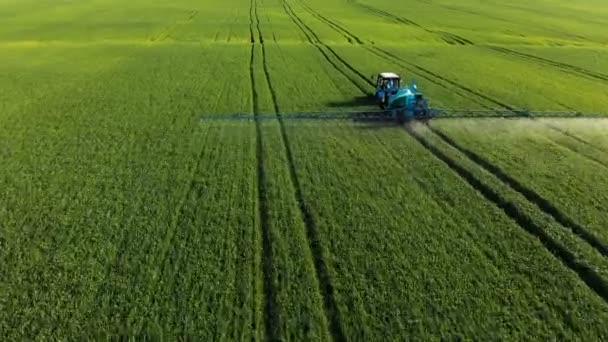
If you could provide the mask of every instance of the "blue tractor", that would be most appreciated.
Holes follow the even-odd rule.
[[[433,112],[429,106],[428,102],[418,88],[413,80],[409,86],[401,87],[401,78],[398,74],[391,72],[384,72],[377,75],[377,79],[375,97],[381,109],[385,110],[392,117],[402,122],[414,119],[429,119],[433,116]]]

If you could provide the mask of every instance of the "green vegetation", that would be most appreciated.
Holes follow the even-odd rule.
[[[0,0],[0,296],[0,331],[5,340],[102,338],[116,336],[209,340],[295,340],[522,339],[599,340],[608,338],[608,236],[605,228],[608,155],[607,123],[600,119],[527,120],[448,118],[402,128],[392,123],[355,123],[343,120],[312,121],[291,119],[289,113],[369,110],[374,73],[392,70],[416,82],[434,106],[446,108],[562,110],[607,113],[608,73],[606,54],[608,7],[602,0],[496,1],[280,0],[230,0],[217,3],[183,0],[159,5],[140,0],[125,3],[109,0],[51,2]],[[234,113],[254,114],[256,118],[236,121],[224,119]]]

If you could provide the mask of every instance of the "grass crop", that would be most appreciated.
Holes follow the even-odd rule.
[[[505,338],[518,336],[507,326],[516,324],[521,334],[569,335],[568,318],[553,310],[554,305],[571,308],[577,300],[549,285],[558,282],[570,290],[574,286],[581,295],[590,292],[575,274],[567,271],[532,237],[458,178],[399,128],[384,128],[377,126],[302,123],[288,126],[289,135],[294,137],[294,152],[306,201],[310,204],[316,224],[322,238],[345,334],[353,339],[366,339],[374,335],[389,338],[472,335],[497,334]],[[589,293],[587,298],[601,313],[605,310],[603,301]],[[585,314],[587,309],[584,305],[577,312]],[[502,324],[492,319],[500,314]],[[577,322],[592,329],[583,319]],[[605,334],[601,329],[590,334]],[[512,307],[507,314],[503,305]]]
[[[488,2],[327,0],[175,1],[159,4],[138,0],[123,4],[113,0],[47,2],[0,0],[0,253],[0,330],[5,340],[139,338],[218,340],[313,340],[494,339],[603,339],[608,315],[605,286],[608,273],[604,208],[608,147],[603,120],[537,121],[439,121],[407,131],[403,127],[335,121],[313,122],[290,119],[292,112],[375,110],[372,75],[384,70],[400,72],[407,83],[413,78],[436,108],[516,108],[607,112],[605,46],[608,8],[601,0]],[[225,121],[225,114],[252,113],[252,120]]]
[[[588,152],[578,152],[589,148],[575,140],[551,129],[544,124],[552,121],[544,121],[543,123],[522,121],[503,124],[499,121],[487,120],[474,122],[439,122],[434,125],[451,137],[458,140],[463,146],[478,154],[509,174],[515,179],[532,188],[562,211],[598,237],[605,245],[608,241],[604,225],[604,210],[600,204],[606,200],[604,188],[608,183],[602,170],[607,167],[605,154],[594,157]]]

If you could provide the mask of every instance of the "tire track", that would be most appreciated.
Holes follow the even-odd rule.
[[[486,46],[480,45],[480,47],[514,57],[531,61],[550,66],[555,67],[563,72],[594,79],[599,81],[608,82],[608,75],[601,73],[588,70],[584,68],[561,62],[521,52],[502,47],[492,46]],[[437,36],[447,43],[453,45],[476,45],[473,41],[458,35],[444,31],[430,29],[404,17],[400,17],[374,7],[351,0],[349,2],[372,13],[383,17],[391,21],[411,26],[417,27],[427,32]]]
[[[425,73],[424,78],[434,83],[452,91],[452,92],[483,106],[484,108],[492,110],[494,109],[481,102],[474,99],[466,94],[480,98],[523,117],[529,116],[529,114],[524,111],[517,110],[512,106],[502,102],[496,99],[451,80],[430,71],[414,63],[405,60],[387,51],[375,46],[369,47],[364,47],[371,52],[375,50],[383,54],[402,67],[413,73],[417,73],[421,71]],[[608,153],[608,151],[570,133],[554,126],[548,123],[544,123],[547,127],[563,134],[577,141],[604,153]],[[443,85],[439,82],[437,80],[445,82],[454,87],[451,89]],[[376,53],[377,56],[383,57],[378,54]],[[566,107],[572,110],[572,108]]]
[[[419,69],[414,64],[408,63],[407,64],[400,59],[385,51],[375,46],[369,47],[365,46],[366,49],[377,56],[390,62],[395,63],[409,72],[417,75],[424,79],[461,97],[479,105],[483,108],[490,110],[494,110],[495,109],[487,105],[487,103],[477,100],[478,96],[474,94],[474,97],[470,97],[471,93],[466,91],[465,89],[459,85],[454,88],[445,85],[445,77],[438,77],[432,73],[425,72],[425,70]],[[454,85],[454,81],[449,84]]]
[[[335,297],[335,292],[324,256],[321,238],[315,221],[311,211],[304,197],[303,191],[298,177],[293,154],[284,122],[283,117],[280,113],[275,90],[272,84],[267,64],[265,44],[261,44],[262,52],[262,60],[265,78],[270,92],[276,117],[279,123],[280,132],[285,150],[291,180],[295,193],[295,198],[301,213],[306,229],[306,234],[316,273],[317,278],[319,282],[319,292],[323,298],[325,315],[329,325],[330,333],[334,341],[347,341],[342,330],[342,320]],[[320,42],[320,41],[313,31],[313,37]],[[311,40],[311,38],[304,30],[302,32]],[[262,38],[262,31],[258,33]],[[287,4],[283,1],[284,6]]]
[[[250,59],[250,83],[252,100],[252,104],[256,129],[256,149],[257,171],[258,195],[258,211],[260,216],[260,220],[262,240],[262,270],[263,274],[264,312],[264,329],[266,341],[276,341],[280,340],[282,324],[277,301],[277,290],[274,285],[275,273],[273,265],[273,256],[272,239],[270,233],[270,226],[267,183],[267,179],[265,170],[263,133],[259,116],[260,111],[259,98],[255,85],[255,47],[254,24],[258,31],[258,36],[261,45],[263,41],[262,33],[259,29],[259,19],[257,15],[257,0],[251,0],[250,15],[251,52]]]
[[[605,153],[608,154],[608,150],[605,149],[592,143],[573,134],[554,125],[548,123],[544,124],[551,129],[564,135],[582,144],[599,152]]]
[[[585,241],[603,255],[608,257],[608,248],[590,232],[563,213],[547,200],[531,189],[518,182],[494,165],[486,161],[478,155],[461,147],[454,141],[441,132],[427,125],[436,134],[443,140],[463,153],[470,159],[481,167],[494,174],[499,179],[521,194],[540,209],[551,216],[558,222],[565,227],[569,228],[575,234]],[[525,113],[518,111],[511,106],[501,102],[486,95],[451,81],[413,63],[402,60],[401,58],[374,46],[373,49],[383,52],[397,61],[407,64],[432,76],[468,93],[505,108],[517,114],[526,115]]]
[[[201,197],[200,192],[201,181],[196,180],[196,176],[200,169],[203,165],[203,161],[208,160],[210,156],[217,161],[217,155],[209,154],[206,148],[209,138],[211,130],[206,133],[202,142],[200,151],[196,157],[196,161],[190,170],[189,183],[183,193],[177,206],[175,215],[173,216],[169,227],[159,246],[160,250],[158,258],[154,258],[155,261],[151,263],[154,269],[158,271],[158,276],[154,278],[154,281],[147,283],[148,286],[146,292],[148,295],[146,302],[148,304],[154,304],[157,296],[161,288],[162,281],[166,276],[167,269],[166,264],[171,257],[169,251],[173,249],[175,239],[178,234],[178,228],[182,222],[182,218],[186,217],[187,201],[194,195],[198,201]],[[173,283],[174,277],[168,277]],[[130,311],[129,316],[134,312]],[[182,255],[178,256],[180,260]]]
[[[525,112],[519,111],[512,106],[475,90],[464,85],[465,84],[458,83],[445,77],[431,71],[415,63],[406,60],[381,48],[373,47],[376,50],[391,59],[400,66],[405,67],[406,65],[424,73],[433,78],[444,82],[471,95],[482,99],[503,108],[505,108],[517,114],[524,116],[528,115]]]
[[[260,21],[257,10],[258,8],[257,4],[257,0],[253,0],[254,3],[253,8],[256,26],[256,27],[258,34],[259,43],[262,44],[262,50],[263,48],[264,41],[263,37],[262,32],[260,28]]]
[[[314,46],[319,51],[323,57],[334,69],[345,77],[357,88],[362,92],[366,94],[369,92],[365,87],[361,86],[357,80],[343,70],[329,55],[333,55],[340,63],[363,79],[369,86],[374,84],[364,76],[342,58],[332,49],[321,41],[317,34],[301,20],[286,1],[282,0],[282,4],[285,11],[292,21],[307,38],[310,44]],[[328,53],[323,49],[327,49]]]
[[[379,15],[391,21],[407,25],[416,27],[426,32],[434,35],[438,37],[448,44],[453,45],[475,45],[475,43],[465,38],[455,34],[448,32],[437,30],[430,29],[409,19],[395,15],[390,13],[371,6],[352,0],[349,2],[374,14]]]
[[[558,141],[554,139],[549,139],[552,141],[556,144],[569,151],[583,158],[601,165],[606,168],[608,168],[608,164],[607,162],[597,158],[584,153],[575,148],[572,147],[562,142]]]
[[[575,135],[553,124],[546,122],[542,122],[545,126],[553,130],[586,146],[604,154],[608,154],[608,150],[605,149]],[[560,102],[557,102],[558,104],[571,111],[576,112],[576,109],[568,105],[564,104]]]
[[[166,28],[159,34],[148,39],[152,42],[160,42],[165,40],[169,38],[180,25],[184,25],[190,23],[200,12],[196,10],[191,10],[193,11],[189,11],[185,21],[181,22],[178,20]]]
[[[169,247],[174,239],[176,230],[185,212],[186,203],[191,194],[196,190],[197,185],[196,174],[201,165],[202,160],[204,160],[206,143],[209,139],[211,129],[205,133],[201,146],[202,146],[196,156],[196,161],[190,169],[188,179],[190,180],[180,195],[178,204],[175,213],[172,218],[161,247],[159,262],[154,262],[150,264],[160,268],[160,275],[157,279],[162,279],[165,267],[164,266],[168,253]],[[124,231],[121,237],[114,256],[111,263],[108,263],[106,268],[103,282],[96,288],[94,298],[96,298],[96,310],[105,309],[102,300],[104,294],[111,294],[111,276],[125,261],[126,256],[125,252],[132,241],[127,231]],[[148,292],[154,297],[160,286],[157,281],[149,285]],[[87,320],[93,319],[92,313],[87,313]]]
[[[454,148],[459,151],[480,167],[493,175],[511,188],[519,193],[545,213],[552,217],[563,226],[569,229],[576,235],[586,242],[604,256],[608,256],[608,247],[603,244],[597,237],[560,210],[549,201],[533,190],[527,187],[509,175],[497,166],[486,160],[474,152],[462,146],[442,132],[427,124],[426,126],[443,141]]]
[[[250,0],[249,19],[250,25],[249,23],[250,41],[253,45],[255,43],[254,26],[254,4],[254,0]]]
[[[486,48],[500,53],[506,55],[523,59],[558,68],[561,71],[579,76],[590,78],[601,81],[608,82],[608,75],[592,71],[565,63],[552,60],[530,54],[509,49],[504,47],[492,46],[487,46]]]
[[[319,20],[323,22],[335,31],[342,35],[348,42],[352,44],[354,42],[360,45],[364,44],[362,40],[351,32],[343,27],[343,26],[328,18],[322,15],[317,11],[312,8],[303,2],[304,1],[299,0],[300,5],[312,15]]]
[[[394,55],[389,52],[374,46],[370,47],[362,44],[367,50],[384,59],[397,64],[411,72],[419,75],[426,80],[451,91],[466,99],[478,104],[487,109],[494,109],[485,104],[467,95],[472,95],[476,97],[480,97],[499,106],[510,110],[514,110],[514,108],[459,84],[429,71],[415,64],[403,60],[399,57]],[[314,32],[311,28],[304,24],[300,18],[296,16],[296,19],[292,19],[304,34],[309,38],[309,42],[314,45],[320,44],[328,50],[333,56],[362,80],[373,87],[374,83],[372,82],[354,67],[337,54],[332,48],[327,45],[322,43],[318,36]],[[334,62],[327,60],[345,76],[349,78],[359,89],[363,94],[368,94],[368,90],[359,86],[355,83],[351,77],[338,68]],[[457,88],[451,89],[445,86],[444,81]],[[321,53],[328,59],[327,54],[321,50]],[[292,9],[290,15],[295,15]],[[411,64],[406,66],[404,63]],[[301,23],[304,27],[297,23]],[[306,32],[310,32],[311,36]],[[289,10],[286,8],[286,12]],[[298,22],[295,21],[297,18]]]
[[[550,215],[558,222],[585,241],[603,255],[608,257],[608,248],[601,243],[596,237],[580,225],[559,210],[552,204],[532,190],[524,186],[492,164],[471,153],[464,154],[470,159],[481,167],[492,173],[504,183],[508,185],[538,207],[542,211]],[[479,98],[511,111],[517,115],[527,116],[526,112],[518,111],[512,106],[435,73],[421,66],[403,59],[383,49],[374,46],[372,47],[364,47],[369,51],[374,53],[378,56],[393,62],[413,72],[420,74],[420,72],[425,73],[424,78],[434,83],[452,91],[489,109],[492,109],[484,103],[473,99]],[[439,135],[444,141],[449,138],[429,126],[433,132]],[[362,79],[366,79],[361,73],[357,71],[351,66],[352,70]],[[449,145],[455,145],[454,141],[446,141]],[[319,38],[315,35],[316,40],[320,42]],[[444,84],[446,84],[455,88],[452,89]],[[309,27],[305,27],[310,31],[312,31]],[[464,153],[460,148],[457,149]],[[342,59],[337,56],[342,62]]]
[[[486,97],[476,92],[469,88],[464,87],[456,83],[420,67],[414,64],[410,66],[404,65],[407,61],[402,60],[401,58],[375,46],[366,46],[363,42],[359,41],[367,50],[384,59],[397,64],[404,68],[408,71],[419,75],[424,79],[441,87],[448,89],[441,81],[446,81],[452,85],[456,85],[456,89],[449,89],[462,97],[480,105],[484,108],[489,109],[493,109],[486,104],[471,98],[471,97],[459,90],[465,89],[470,95],[472,92],[475,97]],[[352,71],[364,81],[373,87],[375,85],[368,79],[364,75],[338,55],[335,51],[328,46],[324,45],[339,61]],[[336,27],[333,26],[330,20],[326,19],[324,22],[334,30],[342,34],[348,39],[347,35],[354,36],[346,29],[334,23]],[[512,110],[514,109],[510,106],[503,104],[496,100],[492,99],[484,98],[488,101]],[[363,93],[368,94],[367,90],[359,88]],[[306,27],[309,31],[313,31],[307,25]],[[320,43],[320,39],[315,35],[317,41]],[[308,11],[312,14],[312,9],[308,8]],[[304,8],[309,7],[302,4]],[[420,71],[426,73],[421,75]],[[341,27],[341,31],[337,28]]]
[[[461,178],[471,186],[487,200],[492,203],[500,209],[510,218],[531,235],[539,240],[546,249],[550,253],[564,265],[576,273],[585,284],[606,302],[608,303],[608,285],[592,268],[577,261],[576,256],[560,243],[547,234],[545,231],[530,218],[519,210],[515,204],[503,198],[500,194],[477,178],[473,174],[457,163],[435,146],[430,143],[410,126],[406,126],[407,133],[417,141],[433,155],[444,163]]]
[[[342,320],[335,296],[335,292],[323,252],[322,240],[312,212],[310,208],[305,200],[302,188],[296,170],[295,161],[283,119],[281,115],[277,113],[277,118],[279,122],[281,134],[287,157],[290,175],[295,191],[296,200],[304,221],[306,228],[306,233],[311,253],[313,257],[317,278],[319,282],[319,290],[323,298],[325,315],[329,325],[330,333],[334,341],[346,341],[344,333],[342,329]]]

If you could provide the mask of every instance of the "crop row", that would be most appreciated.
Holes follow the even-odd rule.
[[[260,322],[256,301],[262,290],[254,292],[254,252],[258,250],[253,234],[256,230],[257,197],[253,127],[221,125],[202,129],[197,121],[202,109],[218,113],[240,107],[246,112],[252,99],[233,92],[248,93],[249,85],[238,82],[240,75],[225,75],[218,67],[220,62],[246,75],[247,52],[239,49],[208,49],[198,46],[185,46],[180,49],[157,46],[150,50],[136,48],[102,54],[103,49],[67,51],[68,56],[84,56],[82,61],[67,58],[47,61],[41,55],[39,69],[43,75],[64,74],[58,86],[43,89],[47,79],[31,91],[35,96],[25,100],[29,77],[15,81],[13,94],[24,94],[3,112],[1,133],[3,161],[0,167],[0,203],[2,279],[0,327],[8,339],[41,336],[56,337],[114,333],[134,335],[140,332],[172,334],[176,331],[204,331],[203,336],[219,336],[227,331],[245,336],[252,335],[252,322]],[[100,56],[91,60],[97,68],[89,70],[86,53]],[[220,96],[214,91],[219,88],[232,88]],[[200,315],[204,307],[209,310],[209,320]],[[173,294],[184,294],[179,302],[173,302]],[[190,313],[180,309],[191,301]],[[222,322],[215,320],[216,315],[228,317]],[[219,64],[200,63],[202,58]],[[205,82],[208,76],[221,81]],[[27,63],[15,64],[27,70]]]
[[[605,211],[601,204],[605,201],[603,189],[608,182],[601,171],[607,167],[608,155],[600,151],[595,153],[586,146],[563,134],[546,127],[544,123],[532,122],[512,122],[506,126],[490,120],[473,123],[460,123],[440,122],[435,125],[451,139],[455,139],[469,155],[476,156],[489,165],[493,165],[495,172],[504,172],[508,175],[508,181],[521,189],[526,189],[526,185],[532,186],[535,190],[527,190],[529,198],[543,206],[550,206],[545,210],[553,212],[555,217],[561,217],[564,224],[576,230],[589,231],[588,240],[606,255],[608,251],[606,247],[608,241],[604,227]],[[576,179],[576,183],[572,183],[572,179]]]
[[[527,334],[588,338],[605,333],[602,322],[607,317],[601,287],[607,273],[604,257],[584,233],[604,244],[600,223],[585,218],[601,218],[602,189],[590,186],[606,183],[599,175],[596,184],[583,183],[595,200],[576,197],[593,210],[580,216],[549,183],[538,189],[536,177],[503,156],[519,160],[513,149],[539,154],[546,144],[570,163],[586,165],[586,172],[567,179],[586,178],[594,167],[604,167],[606,146],[601,131],[592,137],[555,122],[553,133],[532,138],[535,150],[519,145],[487,160],[536,191],[585,231],[544,211],[525,196],[433,133],[420,129],[421,134],[494,190],[515,204],[517,211],[506,210],[418,143],[402,129],[331,122],[294,124],[278,113],[314,109],[340,110],[366,107],[372,85],[368,76],[382,68],[408,71],[418,76],[433,100],[446,106],[524,105],[534,97],[521,99],[460,76],[441,65],[450,62],[437,54],[454,54],[463,65],[479,48],[464,50],[422,48],[417,51],[371,44],[373,39],[436,39],[433,26],[421,31],[424,20],[404,28],[352,4],[330,3],[322,6],[303,1],[255,1],[203,7],[185,0],[171,6],[154,8],[134,3],[125,8],[106,6],[98,17],[87,4],[68,4],[49,15],[42,8],[29,14],[34,22],[66,11],[63,20],[74,19],[69,33],[47,20],[39,28],[48,28],[38,43],[18,42],[0,58],[5,90],[0,96],[0,158],[0,226],[0,287],[0,329],[11,339],[115,334],[173,336],[186,334],[206,339],[359,339],[479,336],[495,332],[509,339]],[[199,122],[199,116],[236,112],[275,113],[277,121],[235,122]],[[481,141],[464,139],[469,132],[441,125],[436,128],[471,149]],[[115,15],[132,17],[132,26],[107,30],[107,20]],[[32,38],[5,25],[0,31],[3,40]],[[585,103],[578,94],[568,98],[588,109],[598,108],[601,98],[595,95]],[[485,74],[503,66],[502,60],[487,52],[488,65]],[[83,42],[83,32],[97,33],[109,41]],[[338,20],[324,11],[332,6],[334,12],[345,7],[346,18]],[[567,79],[589,91],[598,81]],[[532,69],[511,63],[522,74]],[[558,160],[545,159],[545,163],[561,168]],[[361,17],[372,20],[373,25],[359,23]],[[565,181],[571,192],[582,189]],[[476,150],[486,158],[489,151]]]
[[[605,302],[591,292],[574,272],[569,271],[543,247],[542,243],[511,219],[498,205],[487,200],[474,186],[470,186],[399,128],[356,126],[349,124],[288,124],[288,131],[294,142],[294,153],[305,199],[309,204],[325,249],[325,253],[345,335],[355,339],[382,336],[383,331],[400,332],[410,337],[449,336],[479,334],[483,331],[499,331],[513,338],[512,332],[487,319],[493,315],[490,303],[505,300],[513,311],[502,319],[534,332],[544,324],[533,320],[528,324],[518,321],[527,315],[526,306],[570,306],[566,297],[589,300],[595,303],[593,316],[606,314]],[[582,247],[575,237],[567,237],[587,257],[586,262],[605,264],[592,249]],[[549,310],[543,314],[554,318],[551,328],[569,335],[568,328],[559,328],[561,319]],[[545,218],[555,234],[561,235],[562,228],[550,218]],[[505,298],[500,289],[507,284],[510,289],[521,289]],[[578,287],[576,295],[562,293],[562,288]],[[443,334],[436,330],[443,325]]]

